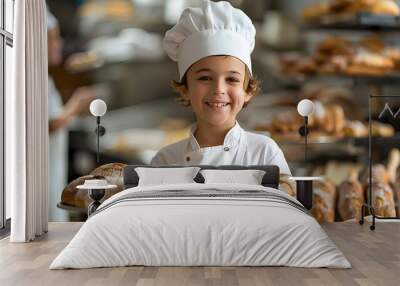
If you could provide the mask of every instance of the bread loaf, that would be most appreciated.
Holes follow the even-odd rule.
[[[395,148],[389,152],[389,155],[387,167],[390,185],[393,191],[395,207],[396,208],[397,216],[400,216],[400,168],[399,170],[400,162],[400,150]]]
[[[63,191],[61,197],[61,201],[63,204],[80,208],[87,208],[91,201],[86,190],[81,189],[77,189],[76,186],[84,184],[84,181],[88,179],[106,179],[109,184],[113,184],[117,185],[117,188],[111,189],[107,189],[104,197],[102,201],[123,190],[123,168],[127,165],[119,163],[109,163],[101,166],[92,171],[91,174],[80,177],[74,180],[67,185]]]
[[[400,11],[398,6],[395,1],[389,0],[379,0],[381,1],[376,1],[375,3],[370,6],[369,6],[367,10],[370,12],[378,14],[383,14],[393,16],[398,16],[400,15]]]
[[[313,181],[313,205],[311,211],[312,215],[320,222],[334,222],[335,218],[335,210],[336,192],[336,188],[334,183],[329,180],[324,180],[320,181]]]
[[[291,180],[289,175],[285,174],[280,174],[279,189],[285,192],[289,195],[293,197],[296,197],[296,184],[294,180]]]
[[[376,215],[388,217],[394,217],[396,214],[394,200],[394,196],[393,191],[389,183],[390,181],[388,172],[385,166],[381,164],[373,165],[372,171],[371,198],[372,205],[374,208]],[[369,172],[367,168],[364,172],[362,181],[365,192],[366,197],[368,200],[369,190]]]
[[[338,213],[342,220],[346,220],[354,218],[358,221],[361,219],[361,209],[364,202],[364,191],[362,186],[358,179],[358,169],[354,169],[350,174],[348,179],[343,182],[338,188]]]

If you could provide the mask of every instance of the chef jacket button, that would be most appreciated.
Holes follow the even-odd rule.
[[[188,162],[190,161],[190,157],[188,156],[184,159]]]
[[[229,151],[231,149],[228,147],[224,147],[224,151]]]

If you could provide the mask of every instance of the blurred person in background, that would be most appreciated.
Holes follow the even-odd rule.
[[[63,106],[62,99],[53,81],[49,74],[48,85],[49,143],[49,221],[68,221],[68,213],[64,210],[57,208],[57,204],[61,199],[61,194],[64,188],[67,184],[68,160],[68,125],[74,118],[84,111],[88,110],[90,103],[95,97],[94,89],[90,87],[82,87],[77,89]],[[48,11],[47,19],[48,41],[48,63],[49,67],[61,65],[63,60],[62,56],[63,46],[63,40],[60,35],[60,30],[57,19]]]

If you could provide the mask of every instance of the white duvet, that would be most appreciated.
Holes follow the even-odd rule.
[[[50,269],[108,267],[134,265],[158,266],[271,266],[351,268],[350,263],[322,229],[315,219],[298,208],[274,199],[266,200],[262,198],[230,197],[197,197],[145,198],[115,202],[137,192],[179,190],[197,191],[206,193],[208,188],[220,191],[256,190],[299,203],[284,193],[276,189],[253,185],[213,184],[192,184],[137,187],[129,189],[115,195],[104,202],[99,208],[99,212],[88,219],[72,240],[50,265]]]

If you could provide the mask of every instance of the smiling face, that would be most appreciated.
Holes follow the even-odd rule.
[[[197,119],[199,125],[208,125],[214,127],[229,128],[234,126],[237,116],[244,104],[250,100],[252,96],[244,91],[246,69],[244,63],[235,57],[229,56],[211,56],[202,59],[191,66],[187,73],[187,88],[182,88],[180,91],[182,97],[189,101],[196,115]]]

